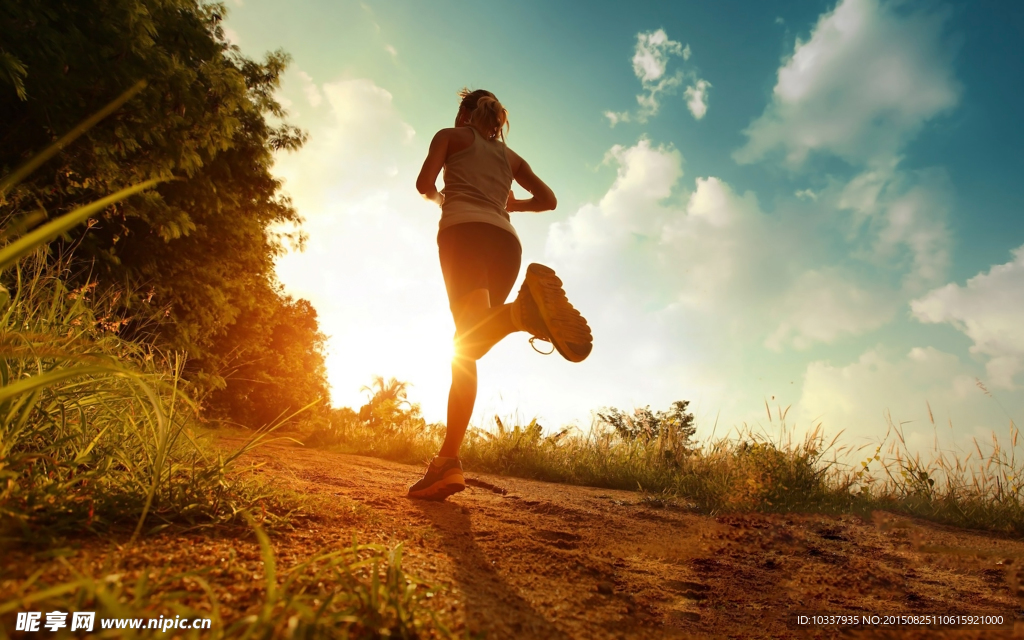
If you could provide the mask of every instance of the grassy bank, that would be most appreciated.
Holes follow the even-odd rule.
[[[182,388],[180,359],[117,335],[123,320],[112,314],[110,300],[96,297],[91,287],[69,290],[61,267],[40,257],[24,261],[10,274],[13,296],[0,318],[0,372],[3,384],[0,394],[0,533],[7,539],[44,542],[51,537],[82,532],[102,533],[117,525],[134,527],[137,533],[154,531],[174,521],[193,525],[239,522],[240,513],[259,504],[271,520],[288,511],[285,503],[254,481],[228,471],[240,454],[266,437],[258,432],[244,448],[224,456],[199,442],[200,428],[194,403]]]
[[[875,510],[887,510],[957,526],[1024,536],[1024,465],[1016,459],[1017,431],[1011,422],[1011,447],[1001,448],[997,443],[987,455],[981,450],[959,457],[944,452],[929,459],[909,454],[900,426],[891,424],[885,440],[872,450],[849,451],[837,439],[827,440],[819,427],[799,439],[784,421],[785,411],[772,416],[771,434],[748,428],[729,436],[701,443],[674,436],[670,429],[650,438],[626,438],[599,422],[586,432],[573,428],[546,436],[537,422],[508,426],[496,417],[493,429],[470,428],[461,453],[465,469],[563,483],[642,491],[653,504],[690,503],[701,512],[711,514],[742,511],[848,513],[868,514]],[[371,424],[352,411],[339,410],[332,421],[306,437],[307,445],[419,464],[435,454],[443,438],[444,425],[427,423],[406,411],[390,422]],[[852,459],[861,461],[852,465],[843,461]]]

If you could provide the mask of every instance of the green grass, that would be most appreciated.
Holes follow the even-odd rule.
[[[870,514],[873,510],[886,510],[962,527],[1024,536],[1024,464],[1015,457],[1018,433],[1011,420],[1011,444],[1003,448],[995,441],[991,451],[955,454],[937,453],[929,459],[909,454],[901,429],[895,424],[871,455],[842,446],[837,437],[827,441],[819,425],[798,439],[781,410],[774,416],[769,409],[770,432],[744,426],[732,435],[697,444],[665,435],[651,440],[625,439],[596,423],[587,433],[574,428],[546,436],[536,422],[509,427],[496,417],[494,429],[470,428],[460,455],[467,470],[579,485],[642,491],[653,503],[688,502],[698,511],[709,514],[750,511]],[[436,454],[444,435],[444,425],[401,420],[371,428],[352,410],[335,410],[332,422],[314,431],[304,440],[308,445],[417,464]]]
[[[115,525],[135,525],[137,533],[156,530],[172,522],[203,524],[237,522],[242,511],[258,503],[273,504],[270,517],[288,511],[284,500],[244,475],[228,473],[240,455],[266,437],[266,432],[257,432],[244,447],[223,456],[201,442],[196,408],[182,388],[180,359],[117,336],[121,320],[110,312],[110,300],[96,299],[90,286],[70,291],[60,267],[42,258],[24,260],[12,274],[13,296],[0,318],[0,537],[43,542],[56,536],[84,532],[103,533]]]

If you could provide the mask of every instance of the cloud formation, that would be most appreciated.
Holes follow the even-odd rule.
[[[1002,430],[1006,423],[1006,417],[997,404],[985,396],[966,366],[957,356],[932,347],[913,347],[903,355],[888,353],[882,347],[866,350],[856,361],[844,366],[837,366],[824,361],[810,362],[805,373],[802,394],[796,406],[802,423],[821,422],[831,434],[845,430],[848,435],[875,434],[867,440],[877,442],[885,433],[888,426],[887,413],[896,427],[900,425],[912,450],[923,451],[932,450],[937,441],[940,450],[957,446],[961,451],[973,449],[972,438],[978,435],[983,444],[988,442],[994,429]]]
[[[663,28],[655,31],[638,33],[632,64],[634,73],[641,83],[644,92],[635,97],[640,108],[634,113],[609,111],[603,113],[613,127],[620,122],[634,122],[644,123],[659,112],[663,95],[672,95],[687,79],[692,83],[685,91],[688,108],[696,119],[701,119],[707,111],[707,90],[711,85],[705,80],[698,78],[695,71],[676,70],[671,76],[667,72],[671,58],[679,57],[688,62],[692,52],[689,45],[684,46],[679,41],[670,40]]]
[[[310,105],[315,108],[320,106],[323,100],[321,92],[309,74],[301,70],[296,72],[301,81],[303,91]]]
[[[707,80],[699,79],[695,84],[687,88],[684,92],[684,96],[688,108],[695,119],[699,120],[703,118],[707,111],[707,89],[712,86]]]
[[[931,119],[957,105],[961,91],[951,65],[954,48],[944,38],[946,11],[909,11],[892,1],[870,0],[842,0],[833,11],[822,15],[806,43],[798,39],[793,53],[780,68],[769,106],[745,131],[749,141],[733,154],[739,163],[753,163],[779,150],[791,167],[798,167],[814,152],[830,153],[857,165],[891,157]]]
[[[634,56],[632,60],[634,72],[645,86],[664,77],[670,56],[683,56],[683,47],[681,43],[670,39],[662,28],[656,31],[638,34]]]
[[[987,273],[981,273],[971,278],[962,286],[951,283],[932,291],[911,303],[912,315],[922,323],[949,323],[974,341],[970,351],[988,358],[986,367],[989,379],[995,388],[1016,389],[1014,378],[1024,371],[1024,305],[1024,245],[1013,251],[1014,259],[1008,263],[992,266]]]
[[[593,286],[595,304],[605,304],[607,291],[617,291],[615,305],[630,297],[632,308],[649,309],[686,308],[690,323],[705,322],[709,340],[729,343],[739,339],[755,349],[762,346],[774,351],[802,350],[873,331],[887,324],[911,298],[943,281],[947,269],[949,241],[941,188],[929,171],[918,174],[878,170],[847,183],[835,182],[810,198],[796,195],[777,201],[773,215],[765,215],[754,193],[738,193],[729,183],[712,176],[696,178],[690,191],[681,184],[683,156],[675,148],[642,139],[631,147],[614,146],[605,159],[618,165],[616,180],[598,202],[587,204],[549,230],[546,252],[553,264]]]

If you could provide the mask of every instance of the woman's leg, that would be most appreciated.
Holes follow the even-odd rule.
[[[511,304],[501,304],[491,308],[490,292],[486,289],[477,289],[469,293],[460,300],[455,320],[456,327],[455,350],[456,358],[479,360],[496,344],[508,335],[518,330],[512,321]]]
[[[447,421],[445,439],[438,453],[440,457],[457,458],[474,407],[477,390],[477,378],[476,361],[454,358],[452,364],[452,381],[448,398]]]
[[[502,339],[516,330],[511,318],[510,305],[506,304],[491,308],[489,290],[479,289],[469,293],[460,301],[456,322],[457,329],[455,351],[452,363],[452,380],[448,402],[446,437],[438,455],[449,458],[456,458],[474,408],[477,391],[477,372],[476,361]]]
[[[517,330],[512,318],[511,305],[505,303],[517,278],[521,261],[521,249],[517,237],[487,223],[466,223],[451,227],[441,232],[438,239],[440,259],[456,328],[454,356],[452,362],[452,382],[449,395],[446,438],[438,455],[445,458],[456,458],[474,408],[477,391],[477,361],[504,337]]]

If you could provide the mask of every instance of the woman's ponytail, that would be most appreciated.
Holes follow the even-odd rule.
[[[505,132],[509,129],[508,112],[491,92],[484,90],[471,91],[465,88],[458,93],[461,99],[460,110],[464,110],[468,115],[468,123],[480,126],[487,134],[489,139],[499,138],[504,142]]]

